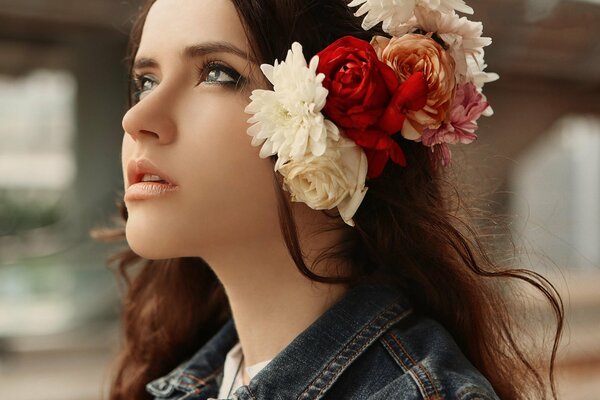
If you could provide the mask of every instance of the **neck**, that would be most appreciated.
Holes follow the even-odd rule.
[[[207,260],[223,285],[229,301],[233,318],[244,355],[244,366],[250,366],[273,358],[297,336],[308,327],[347,292],[349,286],[338,284],[327,284],[311,281],[299,272],[279,234],[276,239],[262,245],[231,246],[227,251],[221,251],[218,258]],[[332,261],[324,261],[314,268],[311,266],[312,257],[317,255],[319,250],[333,246],[340,240],[339,232],[328,232],[314,236],[301,234],[308,231],[299,226],[299,232],[302,249],[306,257],[306,264],[313,272],[323,276],[329,276],[326,271],[334,270],[338,274],[344,274],[341,267],[337,272]]]
[[[314,322],[344,294],[345,288],[341,286],[319,285],[312,286],[307,278],[294,276],[293,271],[289,271],[288,279],[266,279],[258,284],[247,281],[226,285],[227,292],[234,320],[244,355],[244,365],[249,366],[271,359],[282,350],[299,334]]]

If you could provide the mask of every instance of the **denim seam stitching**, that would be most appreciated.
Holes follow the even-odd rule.
[[[440,395],[433,379],[427,368],[421,363],[416,362],[414,359],[406,349],[401,340],[392,332],[390,332],[390,335],[398,345],[400,350],[410,361],[415,370],[415,375],[419,374],[423,374],[426,382],[421,379],[424,377],[420,377],[419,381],[422,383],[426,398],[428,398],[432,395],[437,399]],[[433,394],[429,392],[433,390]]]
[[[404,353],[405,351],[407,358],[408,356],[415,365],[418,369],[419,369],[426,375],[427,379],[431,384],[435,396],[439,396],[440,395],[436,387],[435,388],[435,383],[432,376],[429,372],[427,368],[421,363],[415,361],[402,343],[393,333],[392,336],[398,343],[398,344]]]
[[[313,399],[315,400],[319,399],[351,362],[353,362],[364,350],[367,347],[377,340],[381,335],[385,331],[412,312],[412,309],[405,310],[401,313],[397,313],[403,310],[403,305],[397,302],[402,297],[398,297],[393,303],[377,315],[363,327],[360,331],[356,333],[338,354],[330,360],[323,370],[315,377],[296,399],[305,399],[309,396],[308,392],[317,387],[312,385],[320,379],[323,379],[324,383],[317,394]],[[355,343],[359,343],[366,340],[359,349],[355,350],[352,356],[346,356],[345,353],[352,352],[352,348]],[[332,367],[332,364],[340,358],[347,358],[344,363],[336,367]],[[331,373],[331,377],[326,380],[321,377],[328,374]],[[374,334],[370,334],[372,329],[375,329]],[[333,371],[337,368],[337,373]]]
[[[346,368],[353,361],[371,344],[386,330],[398,321],[386,319],[388,313],[389,314],[394,315],[393,309],[396,305],[395,304],[383,311],[366,325],[364,328],[355,335],[340,353],[330,361],[322,372],[313,381],[305,391],[306,392],[311,389],[312,384],[320,378],[320,376],[330,373],[332,374],[331,378],[320,389],[315,400],[321,397],[326,390],[330,387],[332,383]],[[377,330],[371,341],[363,343],[359,349],[354,354],[353,358],[341,355],[344,353],[348,352],[351,347],[357,343],[360,343],[363,338],[369,339],[368,331],[374,327],[376,327]],[[347,361],[338,367],[332,367],[331,365],[336,359],[345,357]],[[380,319],[384,321],[388,321],[386,325],[377,327]],[[406,316],[402,314],[398,318],[398,320]],[[332,372],[336,368],[338,369],[338,373]],[[403,314],[409,314],[408,310]]]
[[[182,372],[178,374],[174,381],[173,385],[178,388],[182,388],[187,390],[198,391],[200,385],[208,386],[208,382],[222,370],[222,367],[219,367],[208,375],[202,378],[194,376],[194,375],[188,372]],[[197,382],[195,383],[187,384],[180,381],[182,376],[185,376],[192,379]],[[194,393],[193,391],[189,393]]]
[[[402,359],[401,355],[396,352],[391,344],[384,338],[382,338],[382,342],[390,354],[400,365],[403,369],[404,372],[409,374],[417,384],[419,390],[425,399],[429,398],[425,384],[421,380],[418,374],[413,371],[411,366],[407,365],[406,361]]]
[[[190,388],[195,388],[200,385],[205,385],[207,384],[206,381],[193,375],[189,373],[183,373],[180,375],[185,376],[196,382],[196,384],[188,384]]]

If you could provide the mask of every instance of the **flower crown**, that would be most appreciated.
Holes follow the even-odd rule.
[[[448,165],[452,157],[448,144],[470,143],[476,139],[477,119],[482,115],[490,116],[493,112],[482,92],[483,84],[499,79],[497,74],[485,72],[484,47],[492,43],[490,38],[482,37],[483,25],[458,16],[456,12],[472,14],[473,10],[461,0],[352,0],[348,7],[361,6],[354,15],[358,17],[366,14],[361,25],[367,31],[379,23],[391,37],[375,36],[369,42],[350,36],[340,38],[318,53],[307,63],[299,43],[294,41],[284,62],[260,65],[262,72],[273,85],[273,90],[254,90],[245,111],[254,115],[247,121],[253,124],[248,130],[253,146],[261,146],[260,158],[277,155],[274,169],[283,176],[283,188],[291,194],[292,201],[300,201],[317,210],[337,208],[345,223],[354,227],[353,216],[363,200],[367,190],[365,182],[380,175],[389,160],[402,166],[407,164],[397,136],[423,144],[431,149],[435,167]]]

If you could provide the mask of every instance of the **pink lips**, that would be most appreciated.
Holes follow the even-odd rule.
[[[149,159],[130,160],[127,166],[127,177],[128,183],[126,192],[124,196],[124,200],[139,200],[159,197],[172,192],[178,191],[179,187],[168,175],[157,168]],[[145,174],[156,175],[163,180],[159,182],[142,182],[142,179]]]

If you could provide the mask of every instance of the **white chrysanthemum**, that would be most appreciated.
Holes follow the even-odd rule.
[[[339,136],[339,130],[333,122],[325,119],[321,111],[325,104],[328,90],[321,85],[325,75],[316,73],[319,59],[314,55],[308,66],[302,52],[302,46],[296,41],[287,54],[286,60],[280,63],[276,60],[274,65],[262,64],[261,69],[267,78],[273,85],[273,90],[254,89],[250,97],[251,101],[244,111],[254,114],[247,122],[254,124],[248,129],[248,135],[252,136],[252,146],[262,146],[260,153],[261,159],[276,154],[283,161],[289,159],[299,159],[308,151],[317,157],[325,152],[328,137],[336,141]]]
[[[363,29],[367,30],[378,24],[379,22],[383,22],[382,29],[388,33],[397,26],[404,24],[414,15],[416,6],[420,6],[445,13],[457,11],[469,14],[473,14],[473,9],[465,4],[464,0],[353,0],[347,5],[351,7],[361,6],[354,15],[358,17],[366,14],[362,24]]]
[[[356,145],[354,141],[341,136],[337,142],[330,141],[324,154],[317,156],[309,154],[298,160],[289,160],[279,167],[277,171],[283,175],[284,189],[290,192],[292,201],[301,202],[316,210],[327,210],[337,207],[340,215],[346,224],[354,226],[353,216],[359,207],[368,188],[364,187],[368,168],[366,156],[362,148]]]
[[[420,0],[417,5],[425,6],[430,8],[441,12],[446,13],[457,11],[467,14],[473,14],[474,10],[470,6],[466,5],[464,0]]]
[[[499,79],[499,75],[495,73],[487,72],[483,71],[488,67],[484,60],[484,52],[482,51],[481,53],[477,54],[473,57],[467,58],[467,66],[468,64],[466,81],[474,83],[478,89],[481,89],[485,83],[491,82]]]

